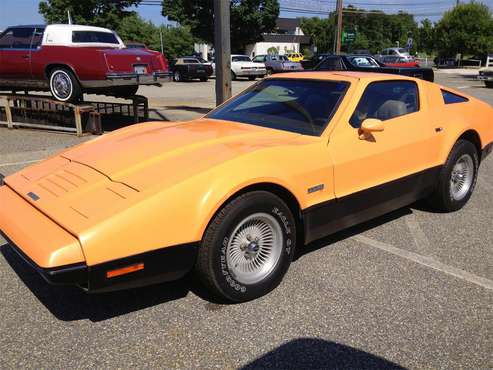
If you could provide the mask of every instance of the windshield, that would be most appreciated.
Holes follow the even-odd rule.
[[[247,56],[233,56],[232,58],[232,62],[251,62],[251,59]]]
[[[346,92],[349,83],[336,81],[324,81],[301,79],[271,79],[262,81],[248,89],[224,105],[209,113],[206,117],[216,119],[232,121],[298,133],[306,135],[319,136],[323,132]]]
[[[400,48],[399,50],[398,48],[398,52],[402,55],[409,55],[409,53],[407,49]]]

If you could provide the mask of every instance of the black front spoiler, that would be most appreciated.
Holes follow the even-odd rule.
[[[49,284],[56,285],[76,285],[84,288],[87,286],[88,276],[88,269],[85,263],[68,265],[54,268],[43,268],[39,266],[30,258],[4,233],[0,229],[0,235],[9,243],[11,248],[29,265],[37,271]]]
[[[54,268],[43,268],[39,266],[28,256],[4,233],[0,229],[0,235],[4,237],[11,247],[23,260],[40,274],[51,285],[75,285],[90,293],[97,293],[121,290],[176,280],[181,278],[191,271],[195,263],[199,242],[168,247],[99,264],[92,266],[88,266],[84,263],[62,266]],[[130,266],[135,264],[143,264],[143,269],[138,271],[114,277],[108,278],[106,273]]]

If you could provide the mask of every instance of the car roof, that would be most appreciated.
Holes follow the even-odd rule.
[[[46,28],[46,25],[38,24],[29,24],[27,25],[21,25],[9,26],[4,29],[21,28]]]
[[[270,78],[281,78],[304,79],[324,80],[333,81],[343,81],[354,82],[360,80],[369,80],[373,81],[384,80],[408,80],[413,78],[406,76],[392,74],[371,72],[361,72],[339,71],[307,71],[303,72],[295,72],[281,73],[277,74],[273,77],[267,77]]]

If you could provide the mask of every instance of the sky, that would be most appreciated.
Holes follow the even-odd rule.
[[[455,5],[456,0],[416,0],[412,1],[406,0],[344,0],[344,5],[353,4],[359,8],[370,9],[382,9],[389,13],[393,13],[401,9],[418,15],[417,20],[428,18],[435,22],[439,20],[442,13]],[[40,0],[0,0],[0,31],[10,25],[44,23],[42,16],[38,14],[38,5]],[[324,17],[328,11],[334,10],[335,6],[336,0],[280,0],[281,4],[281,16],[291,18],[299,16],[317,16]],[[141,6],[136,9],[143,18],[151,21],[156,24],[161,24],[166,22],[165,18],[160,14],[161,10],[160,6]],[[493,0],[481,0],[486,4],[493,10]]]

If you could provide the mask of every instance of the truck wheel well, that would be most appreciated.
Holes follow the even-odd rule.
[[[465,140],[471,142],[476,148],[478,156],[478,158],[481,158],[482,148],[481,140],[480,139],[479,135],[476,131],[472,130],[469,130],[465,132],[457,139],[460,140]]]

